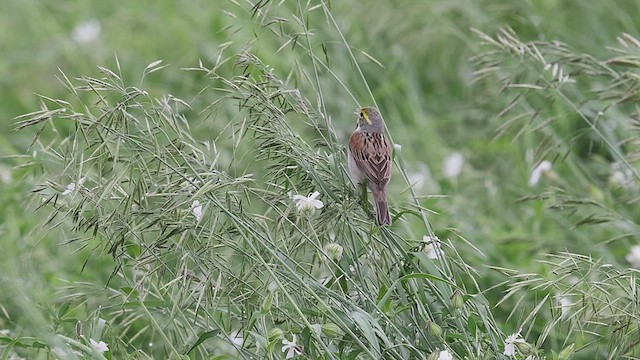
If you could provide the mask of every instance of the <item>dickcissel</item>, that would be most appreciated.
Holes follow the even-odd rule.
[[[387,190],[392,170],[392,147],[384,134],[384,122],[377,108],[371,107],[364,107],[356,110],[358,118],[356,128],[349,140],[348,165],[352,181],[356,184],[367,184],[373,195],[376,206],[377,221],[379,225],[391,225],[391,219],[388,211]]]

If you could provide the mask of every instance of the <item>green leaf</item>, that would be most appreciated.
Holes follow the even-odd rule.
[[[11,355],[12,350],[15,345],[19,343],[18,339],[16,339],[7,344],[7,345],[4,350],[2,358],[2,360],[8,360]]]
[[[195,344],[185,353],[188,354],[195,349],[195,348],[208,339],[216,336],[220,331],[221,330],[215,329],[217,330],[212,330],[201,334]]]
[[[66,302],[62,304],[58,310],[57,316],[59,320],[60,319],[67,313],[70,307],[70,302]]]
[[[44,343],[37,340],[35,340],[31,345],[31,347],[38,349],[43,349],[48,347],[48,345]]]
[[[353,311],[348,314],[349,317],[355,324],[360,333],[365,337],[367,341],[365,343],[369,345],[369,349],[378,359],[380,354],[380,350],[378,338],[374,329],[373,319],[368,314],[361,311]]]
[[[558,354],[558,360],[568,360],[573,353],[574,351],[575,343],[572,343],[564,349]]]

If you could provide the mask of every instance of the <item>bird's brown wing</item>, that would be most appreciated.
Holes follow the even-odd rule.
[[[392,167],[391,155],[392,151],[391,145],[382,133],[354,133],[351,138],[349,144],[352,155],[358,167],[366,176],[371,186],[375,185],[379,188],[383,188],[388,183],[390,179]],[[360,147],[358,143],[364,144]]]

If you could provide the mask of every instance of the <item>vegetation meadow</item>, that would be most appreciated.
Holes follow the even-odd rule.
[[[637,2],[531,1],[384,1],[274,0],[93,2],[6,0],[0,5],[0,90],[0,160],[0,350],[5,359],[640,359],[638,280],[640,261],[639,85],[640,43]],[[376,226],[372,204],[362,200],[347,171],[346,144],[355,125],[354,109],[365,105],[380,108],[394,150],[389,198],[392,226]]]

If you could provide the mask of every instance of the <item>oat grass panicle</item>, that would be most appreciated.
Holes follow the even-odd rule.
[[[531,327],[538,334],[536,346],[541,346],[545,341],[564,345],[574,343],[576,354],[583,354],[590,349],[607,358],[638,357],[638,309],[636,305],[638,279],[636,269],[625,269],[628,265],[623,255],[637,237],[639,213],[636,204],[638,197],[638,109],[634,104],[638,99],[636,72],[640,64],[640,41],[627,33],[618,37],[618,44],[609,48],[607,57],[598,59],[595,55],[579,53],[561,41],[522,41],[513,29],[505,28],[493,36],[475,30],[483,44],[483,50],[475,58],[477,82],[496,82],[507,101],[493,120],[498,126],[496,137],[509,137],[515,142],[534,144],[533,154],[536,163],[549,158],[554,164],[548,180],[553,184],[537,194],[523,196],[520,201],[535,202],[557,212],[571,231],[571,236],[576,243],[572,250],[550,255],[540,261],[546,273],[540,274],[520,273],[503,269],[496,269],[513,279],[501,301],[516,304],[508,315],[524,323],[538,324]],[[537,306],[532,306],[531,297],[537,297]]]
[[[416,197],[396,215],[399,222],[418,221],[429,235],[427,243],[404,227],[392,230],[372,226],[371,213],[359,202],[346,173],[345,144],[339,140],[323,99],[320,81],[306,90],[320,101],[315,106],[303,92],[278,76],[278,72],[247,49],[235,55],[221,58],[209,68],[202,63],[191,69],[205,76],[211,84],[201,91],[198,98],[210,99],[205,107],[196,110],[187,102],[168,94],[154,96],[139,83],[135,86],[125,83],[118,61],[114,70],[101,67],[102,78],[82,77],[71,81],[63,72],[59,78],[76,99],[67,102],[43,97],[43,110],[20,117],[18,127],[38,126],[40,133],[52,132],[54,141],[42,143],[37,136],[33,144],[42,155],[45,181],[34,190],[41,210],[50,214],[45,226],[51,230],[70,223],[76,236],[70,241],[110,253],[116,263],[109,289],[109,304],[98,314],[111,325],[112,354],[127,354],[130,347],[147,356],[162,354],[172,357],[223,352],[239,356],[280,357],[282,344],[290,355],[301,354],[309,358],[424,358],[444,350],[463,356],[500,352],[503,335],[496,326],[484,297],[473,281],[473,269],[465,264],[449,241],[437,240]],[[87,303],[99,290],[76,283],[68,301]],[[310,58],[314,66],[322,66],[306,31],[300,36],[308,46],[292,48]],[[217,131],[206,135],[193,128],[188,117],[205,117]],[[316,205],[300,212],[292,197],[312,193]],[[158,60],[144,69],[142,78],[164,68]],[[431,257],[423,249],[428,246],[442,248]],[[335,25],[328,8],[319,14]],[[346,53],[357,63],[341,33]],[[406,181],[400,154],[396,158]],[[313,78],[313,73],[303,72],[302,78]],[[255,6],[254,15],[266,13]]]
[[[217,99],[204,113],[215,114],[213,121],[225,124],[214,139],[197,140],[185,115],[190,105],[170,95],[153,98],[145,89],[125,85],[118,73],[102,67],[104,78],[79,78],[73,83],[62,73],[64,84],[77,96],[76,103],[43,98],[44,110],[22,117],[18,127],[39,126],[44,131],[64,132],[57,127],[66,123],[71,132],[48,144],[35,143],[48,160],[43,172],[48,180],[34,191],[51,215],[45,226],[53,228],[70,221],[78,235],[73,242],[111,253],[117,265],[113,275],[122,286],[110,289],[114,307],[101,310],[121,335],[120,342],[144,350],[148,338],[174,356],[194,352],[230,351],[258,357],[276,352],[289,332],[301,340],[299,351],[309,358],[341,358],[343,354],[399,358],[423,358],[440,348],[462,354],[498,352],[501,335],[479,290],[456,279],[462,276],[472,280],[472,271],[460,260],[450,242],[441,243],[447,250],[432,258],[420,250],[429,244],[409,243],[398,233],[372,225],[371,214],[359,202],[346,173],[344,145],[336,140],[335,130],[298,90],[289,88],[270,67],[246,50],[236,56],[230,75],[203,65],[189,70],[203,72],[216,87]],[[312,193],[323,201],[307,210],[295,206],[292,195]],[[68,300],[87,301],[92,289],[80,287]],[[145,74],[155,70],[160,63],[155,61],[145,69]],[[430,246],[442,245],[433,235]],[[132,339],[123,335],[137,330]],[[472,323],[475,335],[467,331]]]

